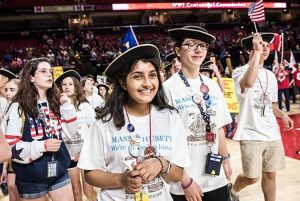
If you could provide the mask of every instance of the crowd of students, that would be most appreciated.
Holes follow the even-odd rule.
[[[6,140],[0,132],[2,146],[1,161],[11,159],[2,172],[2,178],[9,174],[15,175],[7,178],[10,182],[10,200],[30,200],[43,201],[47,199],[65,201],[82,200],[82,188],[89,201],[123,200],[180,201],[238,201],[240,190],[256,182],[262,173],[262,189],[266,201],[275,201],[276,193],[276,172],[284,167],[284,152],[276,117],[282,118],[285,128],[293,130],[293,121],[278,107],[277,80],[274,73],[264,68],[264,63],[270,52],[270,41],[274,38],[274,33],[256,33],[240,40],[249,56],[249,62],[243,66],[236,68],[233,74],[238,101],[240,106],[239,123],[234,139],[240,142],[242,156],[243,174],[239,175],[233,184],[228,183],[232,174],[230,159],[231,155],[227,150],[224,127],[233,122],[223,95],[223,83],[215,62],[204,63],[209,48],[217,39],[205,29],[198,26],[185,26],[180,28],[170,29],[169,33],[174,43],[171,54],[167,56],[168,63],[161,66],[161,55],[156,45],[144,44],[135,46],[122,53],[109,64],[105,71],[107,77],[112,83],[110,87],[105,83],[96,84],[90,76],[84,79],[74,70],[66,71],[54,81],[50,61],[42,57],[28,61],[21,73],[20,81],[8,81],[17,76],[6,70],[0,70],[1,83],[5,88],[7,103],[3,112],[1,132],[5,134]],[[94,187],[101,188],[97,196]],[[218,82],[212,81],[212,75],[216,76]]]

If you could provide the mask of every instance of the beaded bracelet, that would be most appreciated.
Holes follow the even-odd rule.
[[[182,189],[186,189],[191,186],[192,182],[193,184],[193,180],[190,176],[190,179],[188,183],[184,185],[185,184],[181,184]]]

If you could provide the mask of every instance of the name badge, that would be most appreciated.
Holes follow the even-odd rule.
[[[222,163],[222,156],[218,154],[209,153],[207,156],[206,161],[205,169],[205,173],[213,176],[218,176],[220,173],[220,171]]]
[[[48,162],[48,164],[47,177],[49,178],[53,177],[57,177],[58,167],[58,161],[54,160],[50,162]]]

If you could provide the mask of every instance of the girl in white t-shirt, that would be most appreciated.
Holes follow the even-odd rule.
[[[70,140],[66,140],[65,143],[71,157],[71,162],[68,171],[72,184],[75,201],[82,201],[82,186],[84,193],[89,200],[96,200],[96,192],[93,187],[86,182],[81,171],[77,168],[77,164],[80,156],[80,153],[85,136],[90,133],[90,125],[94,122],[95,118],[95,112],[94,110],[85,97],[82,87],[80,83],[81,77],[77,71],[73,70],[68,70],[58,77],[55,82],[59,87],[62,93],[66,93],[71,100],[72,104],[75,106],[77,119],[77,131],[74,139]],[[82,185],[81,184],[80,174],[82,174]]]
[[[16,176],[12,169],[11,165],[11,161],[7,162],[6,161],[3,165],[3,168],[1,176],[0,183],[3,183],[6,179],[7,181],[9,197],[9,200],[12,201],[16,201],[20,200],[19,194],[17,188],[15,184],[15,180]],[[7,108],[5,109],[5,113],[9,108],[8,108],[12,100],[17,93],[18,91],[20,80],[18,79],[11,79],[10,81],[6,83],[4,87],[5,95],[7,102]],[[3,130],[7,130],[4,128],[4,124],[2,124],[3,128]],[[6,119],[5,116],[4,119]]]
[[[175,42],[174,46],[174,50],[181,63],[181,70],[166,81],[164,85],[170,104],[177,108],[180,116],[184,125],[187,130],[187,144],[191,161],[191,165],[185,169],[183,176],[179,182],[172,185],[170,191],[174,200],[177,201],[193,200],[202,201],[229,201],[229,193],[227,185],[231,174],[231,169],[229,159],[230,155],[228,154],[223,127],[231,122],[231,118],[224,99],[223,94],[217,84],[211,79],[204,76],[199,73],[199,68],[206,56],[208,48],[214,41],[215,37],[210,34],[204,28],[197,26],[186,26],[181,28],[177,28],[169,30],[170,35]]]
[[[154,45],[144,44],[132,48],[123,53],[110,64],[106,70],[107,77],[113,81],[114,89],[103,108],[96,110],[98,120],[92,127],[92,132],[85,140],[78,165],[81,168],[85,170],[85,178],[90,184],[101,188],[98,198],[99,201],[120,201],[129,200],[172,201],[167,182],[177,182],[182,176],[183,168],[189,162],[187,157],[185,131],[176,110],[172,107],[168,105],[163,91],[159,75],[160,57],[159,50]]]

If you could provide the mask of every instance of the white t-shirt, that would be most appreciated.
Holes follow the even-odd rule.
[[[100,95],[94,93],[90,96],[86,97],[86,98],[91,105],[92,105],[93,109],[98,108],[96,107],[101,107],[104,103],[104,101]]]
[[[241,91],[240,82],[243,77],[249,66],[247,63],[245,66],[239,67],[235,69],[232,76],[234,80],[235,85],[235,89],[238,101],[240,107],[239,120],[238,126],[235,134],[233,138],[235,140],[250,140],[267,141],[271,141],[280,140],[281,138],[279,127],[277,123],[276,118],[273,112],[272,105],[273,102],[278,102],[278,87],[276,78],[273,72],[266,69],[260,69],[256,80],[252,88],[246,89],[243,94]],[[265,92],[266,89],[267,85],[267,90],[265,100],[265,109],[264,116],[261,115],[263,104],[263,94],[262,87]],[[259,78],[261,82],[260,86]]]
[[[128,121],[125,115],[125,125],[119,130],[114,126],[112,120],[104,124],[100,119],[93,124],[91,135],[88,135],[84,142],[82,149],[78,167],[85,170],[95,170],[100,169],[107,172],[116,173],[122,173],[126,171],[129,165],[136,160],[130,156],[129,151],[130,141],[132,133],[127,130]],[[153,106],[151,110],[151,114],[152,146],[155,147],[159,154],[172,163],[180,167],[186,167],[189,163],[189,158],[187,153],[185,132],[186,132],[176,111],[171,111],[167,109],[159,111]],[[169,187],[161,177],[158,177],[148,184],[143,186],[145,191],[148,192],[149,200],[154,201],[171,201],[172,199],[169,193]],[[130,122],[134,125],[135,129],[134,133],[141,134],[140,147],[144,154],[144,149],[150,145],[150,127],[149,122],[150,114],[143,117],[137,117],[129,115]],[[113,201],[135,200],[134,195],[126,193],[124,189],[102,189],[98,196],[99,201]]]
[[[84,102],[79,105],[78,110],[76,110],[77,118],[77,131],[75,136],[74,139],[70,140],[66,140],[64,141],[67,148],[69,152],[71,159],[73,159],[80,153],[85,136],[90,134],[90,130],[91,126],[95,119],[95,112],[91,105],[86,102]]]
[[[222,167],[219,176],[212,176],[204,173],[207,154],[209,153],[209,149],[206,143],[205,138],[206,129],[205,126],[206,124],[197,105],[192,100],[192,96],[188,93],[188,89],[183,82],[177,73],[164,82],[164,88],[169,100],[169,103],[179,110],[179,114],[185,127],[187,130],[187,142],[190,158],[191,156],[191,166],[185,168],[187,173],[203,190],[203,192],[208,192],[224,186],[227,184],[226,177]],[[209,88],[209,92],[211,103],[212,115],[210,116],[212,132],[217,134],[217,130],[225,125],[229,124],[232,120],[224,99],[223,94],[217,84],[212,79],[202,76],[204,82]],[[201,83],[199,77],[195,79],[187,79],[194,93],[200,95],[203,103],[204,103],[202,91],[200,93],[200,87]],[[179,182],[171,186],[170,192],[177,195],[184,195],[184,193]],[[216,142],[212,147],[212,153],[218,153],[218,136]],[[205,110],[205,104],[202,104]]]
[[[0,123],[4,117],[6,111],[5,111],[7,108],[8,103],[5,97],[1,96],[0,97]]]
[[[95,86],[93,86],[93,93],[99,95],[98,92],[98,88]]]

